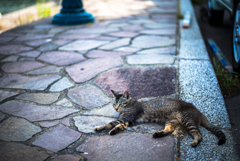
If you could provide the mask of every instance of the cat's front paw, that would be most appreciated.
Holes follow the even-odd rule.
[[[114,135],[118,133],[118,129],[112,129],[109,133],[109,135]]]
[[[104,126],[98,126],[94,128],[94,131],[100,131],[104,130]]]

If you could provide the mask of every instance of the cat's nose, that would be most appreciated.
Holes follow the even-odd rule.
[[[118,111],[119,110],[119,106],[115,106],[115,110]]]

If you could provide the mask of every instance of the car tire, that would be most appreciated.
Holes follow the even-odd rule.
[[[239,72],[240,72],[240,0],[236,1],[236,2],[234,6],[233,15],[233,25],[232,30],[233,28],[232,35],[232,63],[234,71]],[[238,16],[239,18],[236,17]]]
[[[208,5],[208,10],[209,24],[213,26],[221,26],[223,21],[224,14],[224,10],[214,10],[212,6],[211,0],[208,0],[208,4],[207,7]]]

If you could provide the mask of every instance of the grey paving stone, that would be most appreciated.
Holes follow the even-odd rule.
[[[138,133],[147,133],[152,134],[157,131],[163,130],[164,128],[164,124],[160,124],[162,125],[155,123],[146,123],[142,124],[137,124],[130,127],[134,130],[132,131],[134,131]]]
[[[176,47],[174,46],[170,46],[172,47],[164,47],[158,48],[148,49],[137,52],[137,54],[176,54]]]
[[[59,48],[60,50],[73,51],[86,51],[92,49],[93,49],[102,45],[109,43],[109,41],[103,40],[79,40],[75,41],[66,45],[63,46]]]
[[[6,43],[14,39],[16,37],[0,37],[0,43]]]
[[[120,27],[129,26],[129,24],[127,23],[114,23],[107,26],[110,27]]]
[[[1,161],[38,161],[42,161],[49,157],[49,155],[45,154],[46,153],[40,151],[33,147],[27,146],[23,144],[10,142],[0,142],[0,151]]]
[[[149,55],[145,54],[143,55],[133,55],[127,56],[127,60],[128,64],[173,64],[174,62],[174,57],[170,55],[154,54]]]
[[[53,129],[43,134],[36,140],[31,144],[38,146],[39,146],[48,150],[52,151],[56,153],[61,150],[65,148],[80,138],[81,134],[81,133],[78,132],[69,128],[64,127],[66,126],[60,125]]]
[[[39,51],[37,51],[33,50],[35,51],[24,52],[18,55],[30,57],[34,57],[34,58],[39,56],[41,52]]]
[[[133,52],[133,53],[138,51],[142,49],[140,48],[136,48],[125,46],[127,47],[121,47],[114,50],[114,51],[118,51],[129,52]]]
[[[112,97],[112,95],[110,91],[111,89],[118,92],[123,93],[124,91],[128,91],[129,92],[131,97],[135,99],[137,99],[145,97],[155,97],[165,95],[173,94],[175,91],[175,86],[172,81],[175,77],[175,68],[171,67],[164,67],[144,68],[140,68],[131,67],[127,68],[117,68],[110,71],[102,74],[96,79],[94,83],[104,90],[107,94],[108,96]]]
[[[114,105],[110,104],[105,106],[104,107],[98,108],[93,109],[89,111],[86,111],[82,112],[82,114],[87,115],[94,115],[99,116],[114,117],[118,117],[119,115],[119,113],[115,111],[113,106]]]
[[[70,119],[68,118],[64,118],[66,119],[61,120],[61,123],[67,126],[70,126]]]
[[[54,126],[60,123],[58,122],[60,121],[55,121],[51,122],[42,122],[38,124],[43,127],[48,127],[46,128]]]
[[[93,39],[98,40],[115,40],[120,39],[116,37],[106,36],[100,36]]]
[[[45,65],[39,62],[35,61],[28,61],[24,62],[10,62],[6,63],[2,66],[2,70],[6,72],[7,73],[22,73],[30,71],[41,67],[45,66]]]
[[[60,95],[60,93],[25,93],[23,94],[22,94],[15,98],[17,98],[17,99],[29,101],[34,102],[40,104],[51,104],[55,102],[56,100],[57,102],[57,100]]]
[[[23,41],[34,40],[46,38],[51,38],[55,36],[53,34],[45,35],[36,35],[38,34],[34,35],[28,36],[30,35],[21,36],[15,39],[14,41],[19,41],[17,42],[21,41],[22,42]],[[29,32],[29,31],[30,30],[26,31]]]
[[[70,40],[56,39],[58,40],[53,40],[52,43],[60,46],[64,45],[72,41]]]
[[[72,100],[74,102],[88,109],[91,109],[97,107],[102,106],[108,103],[109,103],[109,101],[107,97],[101,92],[95,86],[87,84],[87,85],[82,86],[74,88],[69,90],[68,95]]]
[[[18,60],[20,61],[35,61],[35,58],[34,58],[23,57]]]
[[[8,98],[15,95],[20,94],[18,92],[14,92],[8,91],[0,90],[0,102],[7,98]]]
[[[35,46],[40,46],[40,45],[48,43],[46,40],[47,39],[43,39],[41,40],[37,40],[25,42],[25,44],[29,45],[30,46],[37,47]]]
[[[176,17],[177,19],[176,14],[170,14],[164,13],[166,14],[160,13],[154,13],[156,14],[152,14],[151,17],[154,19],[176,19]]]
[[[124,46],[129,45],[130,41],[130,38],[123,38],[118,40],[117,40],[102,46],[98,49],[102,49],[109,50],[116,48]]]
[[[56,103],[56,105],[58,105],[66,107],[72,107],[73,106],[71,102],[65,98]]]
[[[68,115],[79,111],[80,110],[72,109],[58,108],[56,107],[42,106],[25,103],[13,100],[0,105],[0,109],[2,112],[16,116],[25,118],[29,120],[30,121],[37,121],[52,120],[62,118]]]
[[[62,67],[48,66],[40,69],[37,69],[33,71],[28,72],[28,74],[33,75],[48,74],[58,74],[59,73],[61,69],[64,69]]]
[[[8,88],[25,89],[39,90],[43,90],[45,89],[53,82],[61,78],[59,75],[41,76],[35,77],[30,77],[18,75],[12,74],[8,74],[10,75],[6,75],[0,78],[0,83],[1,81],[0,87],[3,88]]]
[[[66,70],[71,78],[77,83],[81,83],[87,81],[91,79],[101,72],[114,67],[121,66],[123,63],[121,57],[105,57],[107,58],[92,59],[84,61],[74,65],[70,66],[67,67]]]
[[[43,45],[38,48],[38,50],[44,52],[54,50],[58,48],[58,45],[52,44],[53,43],[50,43]]]
[[[129,26],[122,27],[122,30],[127,31],[139,31],[145,29],[139,25],[131,25]]]
[[[135,133],[123,133],[112,136],[108,135],[104,136],[97,136],[90,138],[83,144],[78,147],[77,151],[87,152],[87,155],[82,155],[89,160],[100,160],[131,161],[135,160],[144,161],[148,160],[149,161],[163,160],[168,161],[174,161],[174,139],[170,137],[166,137],[155,139],[150,135],[139,134]]]
[[[66,32],[63,33],[66,34],[77,34],[75,33],[82,34],[101,34],[105,33],[116,32],[120,30],[118,28],[110,27],[106,28],[108,27],[103,27],[95,26],[97,27],[91,26],[93,27],[89,27],[81,29],[75,29],[69,30]]]
[[[146,24],[142,25],[146,28],[152,29],[156,29],[169,28],[175,28],[176,30],[177,25],[176,24],[166,23],[159,23],[157,24]]]
[[[126,31],[119,31],[121,32],[107,33],[105,34],[108,35],[118,37],[131,37],[129,38],[134,37],[140,34],[138,33]]]
[[[35,125],[30,123],[24,119],[19,118],[15,118],[11,117],[0,124],[1,131],[0,132],[0,139],[6,141],[25,141],[29,139],[34,135],[37,133],[42,131],[41,128]]]
[[[167,13],[176,14],[177,10],[176,12],[176,7],[172,8],[166,8],[162,7],[162,8],[157,7],[153,7],[146,10],[151,13]]]
[[[144,34],[155,35],[164,35],[162,36],[171,35],[176,35],[176,29],[154,29],[152,30],[143,30],[138,33]]]
[[[1,121],[5,118],[5,114],[4,116],[1,112],[0,115],[0,121]]]
[[[64,35],[66,34],[58,35],[57,38],[62,39],[71,39],[69,40],[73,39],[77,39],[75,40],[80,39],[90,39],[100,36],[96,34],[80,34],[76,33],[73,35],[68,35],[70,34]]]
[[[15,55],[13,55],[6,57],[6,58],[1,60],[1,62],[16,62],[18,60],[19,56]]]
[[[5,46],[0,46],[0,54],[7,55],[15,54],[20,53],[25,51],[29,51],[33,49],[32,47],[29,47],[21,45],[3,45]]]
[[[134,54],[130,52],[114,52],[110,51],[96,50],[92,50],[85,56],[91,57],[89,58],[94,58],[107,57],[111,57],[122,56]]]
[[[69,81],[68,78],[65,77],[61,79],[52,85],[50,89],[51,92],[58,92],[74,86],[74,84]]]
[[[133,20],[129,21],[129,23],[134,24],[150,24],[157,23],[155,21],[146,19],[141,19],[139,20]]]
[[[153,36],[139,36],[133,39],[135,40],[132,41],[132,45],[130,46],[140,48],[145,48],[158,47],[174,45],[176,40],[175,39],[171,39],[167,37]]]
[[[49,51],[51,52],[47,52],[40,55],[40,57],[38,57],[38,60],[41,60],[52,64],[59,65],[67,65],[71,64],[85,60],[85,59],[82,55],[75,52],[71,52],[55,51]]]
[[[93,116],[75,116],[77,117],[73,117],[74,123],[76,127],[77,127],[80,132],[87,133],[95,133],[94,128],[94,127],[98,126],[102,126],[105,125],[110,122],[116,120],[112,118],[103,117]]]
[[[78,161],[81,159],[73,155],[67,154],[66,155],[62,155],[58,156],[51,161]]]

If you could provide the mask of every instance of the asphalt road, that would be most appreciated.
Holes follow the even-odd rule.
[[[219,27],[209,25],[208,23],[208,19],[207,17],[203,18],[200,17],[205,14],[201,11],[201,7],[203,6],[194,6],[195,14],[197,18],[200,29],[205,42],[206,47],[211,61],[212,61],[214,57],[217,61],[217,59],[214,53],[211,49],[207,41],[208,37],[209,38],[213,39],[226,57],[230,63],[232,63],[232,59],[231,55],[232,49],[231,39],[232,39],[232,19],[230,14],[226,11],[224,13],[224,20],[222,26],[217,26]],[[225,101],[230,120],[230,121],[232,128],[232,134],[237,147],[237,150],[240,151],[240,137],[239,139],[240,133],[240,118],[239,120],[240,114],[240,107],[239,109],[240,101],[240,90],[237,95],[232,98],[225,99]]]

